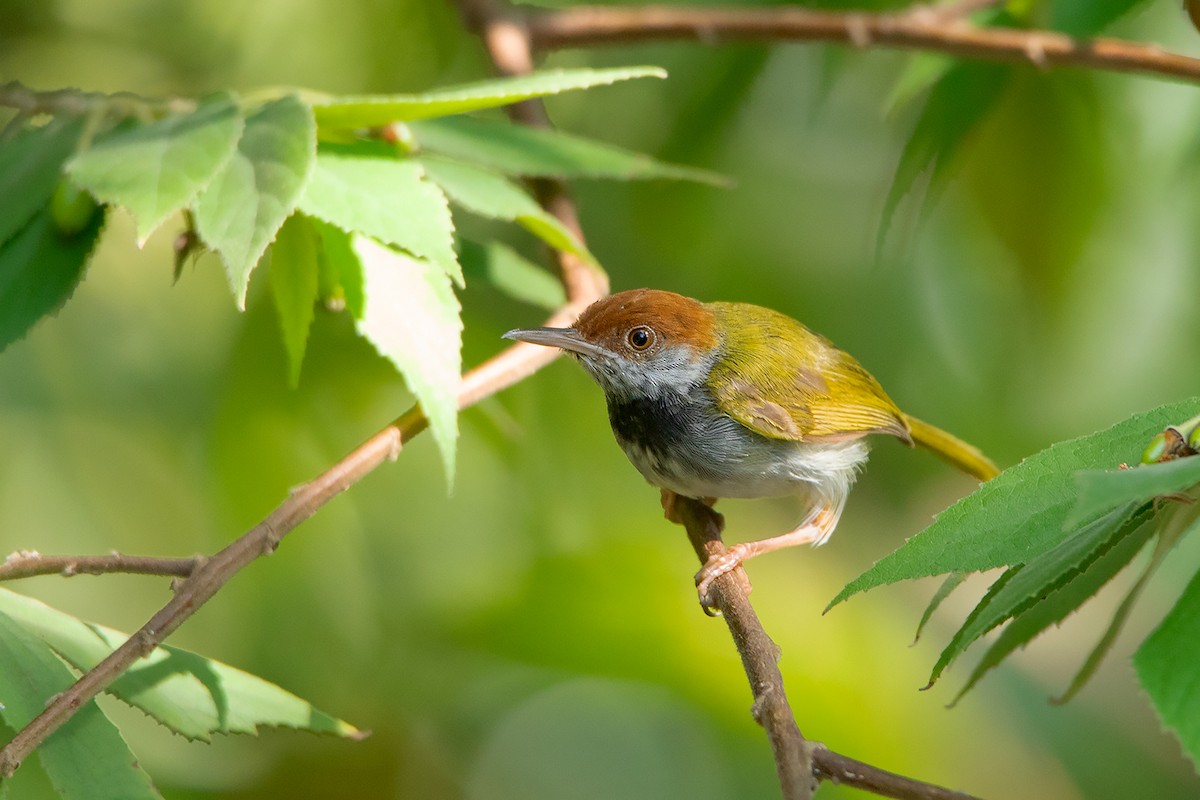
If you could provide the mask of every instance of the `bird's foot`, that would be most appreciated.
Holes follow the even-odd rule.
[[[735,577],[747,595],[752,591],[752,586],[745,572],[740,568],[744,559],[750,555],[744,544],[735,544],[723,553],[710,557],[695,577],[699,600],[706,614],[716,616],[721,615],[710,595],[710,589],[713,582],[722,576],[736,570]]]

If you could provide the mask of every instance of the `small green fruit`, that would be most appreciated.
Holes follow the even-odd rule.
[[[88,227],[99,207],[90,194],[77,186],[65,176],[59,182],[50,201],[50,213],[56,229],[61,236],[68,237],[74,236]]]

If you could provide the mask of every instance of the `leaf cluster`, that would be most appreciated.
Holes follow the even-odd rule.
[[[1188,457],[1129,468],[1156,435],[1180,419],[1192,417],[1200,406],[1199,397],[1136,415],[1103,431],[1053,445],[1007,470],[939,515],[934,523],[844,587],[829,605],[835,605],[859,592],[901,581],[943,574],[947,576],[926,610],[917,636],[937,606],[973,572],[1002,570],[941,652],[928,679],[930,685],[975,642],[1002,626],[955,697],[956,701],[1005,658],[1078,609],[1146,550],[1151,550],[1102,635],[1058,701],[1064,702],[1083,688],[1113,644],[1147,582],[1178,540],[1200,526],[1200,458]],[[1200,596],[1200,572],[1161,625],[1143,644],[1133,659],[1140,680],[1164,722],[1177,732],[1190,756],[1200,764],[1200,730],[1191,722],[1200,711],[1200,688],[1193,679],[1200,618],[1192,612]]]
[[[418,401],[442,453],[448,483],[453,480],[462,325],[457,294],[469,276],[487,280],[518,299],[549,308],[563,303],[563,290],[551,277],[502,244],[461,239],[454,216],[463,212],[519,225],[547,244],[598,265],[575,234],[542,208],[516,180],[523,177],[660,178],[722,182],[718,177],[556,131],[533,131],[494,119],[454,116],[557,93],[664,74],[654,67],[545,72],[412,95],[334,97],[301,90],[274,90],[255,97],[222,92],[195,102],[151,103],[89,95],[77,114],[47,119],[14,117],[0,140],[0,350],[22,337],[40,319],[59,310],[78,285],[110,209],[122,208],[133,217],[139,246],[172,218],[183,219],[176,268],[199,247],[217,254],[239,309],[244,309],[251,275],[266,266],[292,385],[297,383],[317,308],[350,314],[360,334],[399,370]],[[110,685],[108,692],[187,738],[207,740],[215,733],[253,733],[263,724],[355,737],[361,733],[265,680],[178,648],[160,647]],[[26,726],[55,695],[125,642],[127,635],[71,617],[13,592],[0,590],[0,717],[14,731]],[[125,799],[159,796],[113,725],[93,701],[36,752],[61,796],[92,796],[96,786]]]
[[[274,684],[214,660],[174,647],[162,646],[109,686],[107,692],[185,738],[209,741],[213,734],[256,734],[260,726],[284,727],[357,739],[365,734],[350,724],[330,716]],[[0,588],[0,686],[5,687],[0,717],[11,729],[21,729],[41,711],[46,698],[67,689],[80,673],[92,668],[127,639],[127,634],[80,620],[20,594]],[[64,797],[90,797],[102,786],[107,796],[137,800],[160,797],[117,729],[93,700],[35,752],[57,792]]]
[[[23,336],[36,321],[61,307],[79,282],[108,208],[121,207],[133,215],[139,245],[181,211],[188,227],[180,242],[180,260],[202,247],[219,255],[239,310],[244,308],[251,274],[267,263],[292,385],[297,384],[316,307],[347,311],[364,337],[403,374],[427,417],[452,483],[462,325],[454,288],[464,286],[464,264],[522,299],[548,305],[561,298],[533,268],[504,246],[466,242],[456,236],[454,215],[460,211],[521,226],[546,243],[595,262],[574,234],[539,206],[513,178],[529,176],[687,179],[719,183],[721,179],[703,171],[663,164],[642,155],[556,131],[532,131],[500,120],[456,116],[533,98],[662,74],[659,69],[638,67],[600,70],[560,70],[448,88],[423,94],[337,97],[304,90],[275,90],[245,97],[224,91],[190,104],[94,103],[83,116],[41,122],[17,117],[0,149],[0,349]]]

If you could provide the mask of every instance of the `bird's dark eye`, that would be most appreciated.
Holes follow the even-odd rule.
[[[639,326],[631,329],[627,334],[626,338],[628,343],[631,348],[637,351],[643,351],[649,348],[655,342],[655,333],[651,328],[644,326]]]

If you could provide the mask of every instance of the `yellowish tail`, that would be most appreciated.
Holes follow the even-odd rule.
[[[999,468],[976,447],[941,429],[908,415],[903,416],[909,427],[914,444],[928,450],[959,469],[983,481],[987,481],[999,474]]]

